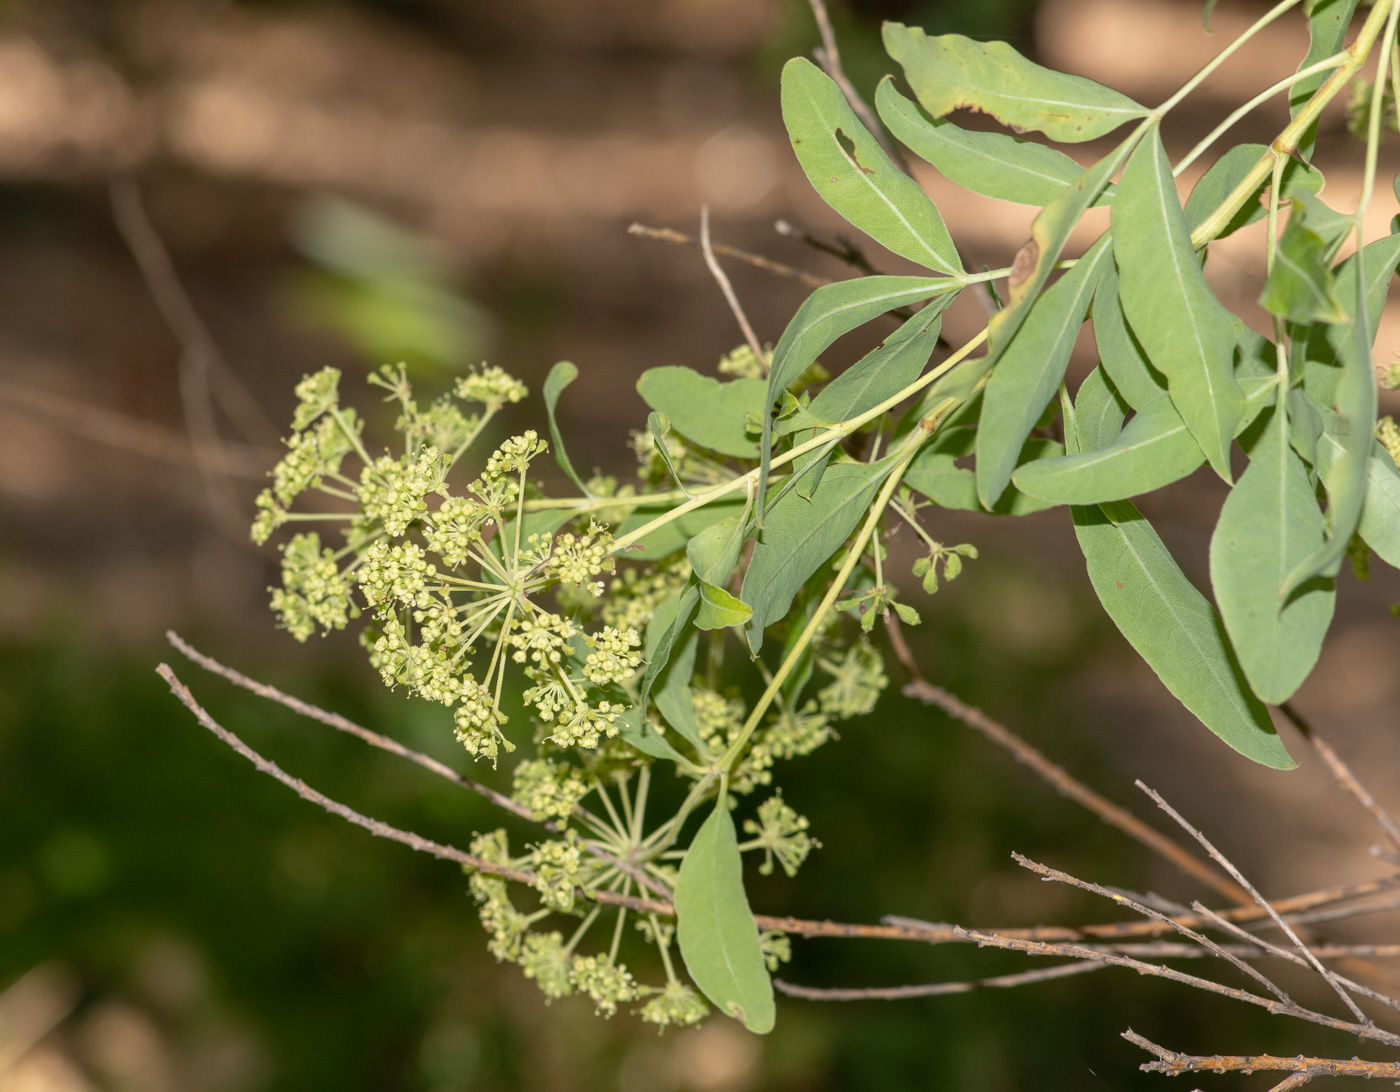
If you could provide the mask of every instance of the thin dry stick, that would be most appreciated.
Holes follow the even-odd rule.
[[[1103,964],[1092,962],[1074,962],[1040,970],[988,978],[979,980],[893,987],[845,988],[818,988],[801,986],[778,979],[773,980],[774,987],[785,995],[813,1000],[831,1001],[878,1000],[896,1000],[964,993],[987,988],[1009,988],[1077,975],[1101,969]]]
[[[124,179],[111,185],[111,200],[116,224],[138,264],[159,309],[182,346],[178,376],[184,419],[211,515],[227,534],[241,533],[242,525],[238,503],[229,485],[208,460],[204,452],[221,444],[213,406],[209,377],[217,352],[179,284],[168,255],[145,214],[135,183]]]
[[[772,274],[797,281],[811,288],[818,288],[834,282],[829,278],[818,276],[772,260],[760,255],[721,243],[712,243],[712,249],[716,255],[729,257]],[[628,234],[671,244],[701,248],[701,239],[669,228],[655,228],[633,222],[628,228]]]
[[[1346,1006],[1361,1023],[1369,1024],[1369,1020],[1334,974],[1322,964],[1283,917],[1265,900],[1234,864],[1224,857],[1205,836],[1178,813],[1157,793],[1138,779],[1135,784],[1184,829],[1196,839],[1212,858],[1230,873],[1233,877],[1270,916],[1279,927],[1289,938],[1317,973],[1323,977],[1338,995]]]
[[[1140,1070],[1174,1076],[1198,1072],[1224,1072],[1287,1071],[1306,1077],[1321,1076],[1377,1078],[1395,1080],[1400,1079],[1400,1062],[1375,1062],[1357,1059],[1343,1060],[1298,1056],[1289,1058],[1266,1055],[1226,1056],[1195,1056],[1176,1052],[1156,1044],[1129,1029],[1122,1034],[1122,1038],[1156,1056],[1160,1060],[1141,1064]]]
[[[720,288],[754,355],[756,361],[762,364],[767,358],[737,297],[728,278],[716,260],[710,241],[708,206],[702,206],[700,234],[701,248],[707,266]]]
[[[1309,966],[1305,959],[1297,953],[1266,941],[1221,918],[1198,901],[1193,904],[1193,909],[1202,914],[1218,929],[1257,945],[1263,950],[1261,954],[1285,959],[1302,966]],[[1400,1001],[1342,975],[1336,975],[1347,989],[1396,1009],[1400,1009]],[[1359,958],[1360,952],[1336,952],[1336,945],[1312,945],[1313,954],[1321,958]]]
[[[261,771],[293,790],[298,796],[380,837],[398,842],[420,852],[511,881],[532,885],[536,877],[534,872],[512,868],[434,841],[366,816],[328,797],[291,775],[250,747],[237,736],[219,724],[200,704],[167,664],[161,663],[156,669],[178,699],[193,713],[200,724]],[[607,904],[644,912],[674,916],[674,909],[669,902],[625,896],[605,890],[580,891],[580,897]]]
[[[1278,707],[1288,720],[1304,735],[1317,751],[1340,786],[1355,799],[1373,818],[1384,834],[1392,849],[1400,849],[1400,827],[1384,808],[1378,803],[1353,774],[1335,750],[1289,702],[1285,702]]]
[[[0,401],[43,415],[78,437],[145,457],[188,466],[192,458],[191,439],[186,435],[140,419],[32,387],[0,381]],[[267,467],[279,457],[276,452],[226,442],[205,449],[200,455],[208,466],[227,476],[255,480],[265,480]]]
[[[1246,890],[1222,876],[1208,864],[1131,813],[1089,788],[1020,737],[976,708],[924,679],[895,619],[886,628],[893,650],[911,679],[902,690],[904,695],[940,708],[946,713],[978,731],[1028,767],[1058,792],[1083,806],[1102,820],[1158,854],[1184,872],[1232,901],[1243,905],[1251,902]]]
[[[372,746],[407,759],[437,775],[480,795],[494,804],[522,818],[534,819],[530,809],[523,804],[481,783],[466,777],[436,759],[411,749],[395,740],[364,727],[339,714],[327,711],[288,694],[273,686],[258,681],[196,650],[171,629],[165,634],[169,643],[195,664],[263,698],[280,704],[296,713],[358,738]]]
[[[130,177],[112,181],[110,192],[116,225],[136,261],[155,303],[183,350],[192,357],[194,366],[207,370],[224,402],[223,407],[246,438],[266,443],[277,442],[279,431],[233,369],[224,358],[178,277],[168,251],[147,215],[136,183]]]
[[[1012,853],[1013,857],[1019,865],[1044,878],[1108,898],[1137,912],[1150,919],[1159,921],[1171,927],[1212,954],[1228,961],[1239,970],[1262,985],[1286,1004],[1293,1004],[1292,999],[1269,978],[1237,956],[1223,948],[1212,939],[1127,896],[1031,860],[1018,853]]]
[[[1286,1078],[1273,1087],[1269,1092],[1290,1092],[1309,1082],[1313,1074],[1306,1071],[1299,1071]]]
[[[837,84],[854,111],[896,166],[905,173],[909,173],[907,165],[899,151],[889,140],[883,127],[873,112],[857,92],[846,76],[842,67],[834,32],[823,0],[809,0],[823,45],[813,52],[818,64]]]
[[[552,833],[561,834],[564,830],[554,821],[536,819],[528,807],[481,783],[466,777],[430,756],[407,747],[395,740],[357,724],[338,714],[324,710],[287,694],[272,686],[257,681],[199,652],[172,631],[166,631],[167,640],[192,662],[264,698],[282,705],[297,713],[354,736],[377,748],[407,759],[437,775],[480,795],[500,807],[522,818],[537,822]],[[616,856],[591,839],[580,839],[591,855],[615,867],[655,894],[666,897],[670,892],[635,865]]]
[[[1400,1036],[1380,1028],[1368,1021],[1355,1023],[1249,992],[1165,966],[1114,953],[1097,952],[1086,946],[1021,939],[996,933],[955,927],[960,936],[982,947],[993,947],[1035,955],[1094,960],[1136,971],[1140,974],[1164,979],[1263,1008],[1271,1013],[1290,1016],[1393,1046],[1400,1046]]]

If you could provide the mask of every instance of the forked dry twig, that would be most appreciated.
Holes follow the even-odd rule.
[[[1231,1055],[1197,1056],[1180,1053],[1164,1048],[1129,1029],[1121,1034],[1123,1038],[1154,1055],[1159,1060],[1141,1064],[1140,1070],[1173,1076],[1201,1072],[1237,1072],[1247,1074],[1260,1071],[1289,1071],[1296,1083],[1276,1085],[1274,1090],[1297,1087],[1315,1076],[1378,1078],[1400,1081],[1400,1062],[1375,1062],[1353,1058],[1348,1060],[1298,1056],[1289,1058],[1267,1055]]]
[[[706,265],[719,286],[755,358],[760,364],[766,360],[766,355],[734,291],[731,283],[716,259],[710,240],[708,206],[702,206],[701,213],[700,242]]]
[[[760,255],[726,244],[712,242],[711,247],[716,255],[732,258],[743,263],[772,274],[797,281],[811,288],[818,288],[834,282],[829,278],[818,276],[772,260]],[[702,246],[700,237],[686,234],[671,228],[657,228],[633,222],[628,228],[628,234],[670,244],[698,248]]]

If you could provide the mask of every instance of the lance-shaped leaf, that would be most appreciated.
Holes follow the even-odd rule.
[[[1159,130],[1155,125],[1125,166],[1112,214],[1114,246],[1120,281],[1120,296],[1128,322],[1154,366],[1166,377],[1173,402],[1217,474],[1230,481],[1229,447],[1245,403],[1233,373],[1233,351],[1243,325],[1221,305],[1207,285],[1190,239]]]
[[[1037,216],[1032,225],[1032,238],[1017,252],[1007,280],[1007,298],[1005,306],[993,316],[988,325],[988,351],[985,358],[987,368],[993,366],[1011,342],[1042,289],[1075,225],[1131,151],[1137,136],[1128,138],[1106,157],[1087,171]]]
[[[1350,352],[1343,361],[1336,391],[1337,438],[1342,449],[1322,476],[1328,498],[1328,534],[1325,541],[1291,569],[1278,591],[1285,600],[1315,576],[1335,576],[1359,521],[1367,489],[1368,474],[1378,410],[1378,394],[1371,353],[1372,340],[1365,260],[1367,252],[1364,248],[1351,258],[1357,263]]]
[[[1300,324],[1345,322],[1348,316],[1336,296],[1330,260],[1337,243],[1335,222],[1327,222],[1328,209],[1314,198],[1310,204],[1295,198],[1287,226],[1278,241],[1273,264],[1259,301],[1266,310],[1291,322]],[[1321,210],[1321,217],[1313,210]]]
[[[1222,154],[1197,182],[1183,206],[1188,228],[1193,231],[1218,208],[1269,150],[1264,144],[1240,144],[1232,147]],[[1320,171],[1296,160],[1290,160],[1285,166],[1280,187],[1280,199],[1284,200],[1321,190],[1324,180]],[[1267,210],[1259,198],[1268,182],[1260,182],[1254,192],[1215,238],[1222,238],[1266,216]]]
[[[1166,381],[1151,365],[1142,347],[1127,325],[1121,305],[1116,267],[1111,265],[1101,276],[1092,307],[1092,325],[1101,365],[1129,407],[1140,409],[1157,399],[1166,392]]]
[[[915,180],[894,165],[851,108],[838,85],[809,60],[799,57],[789,60],[783,70],[781,84],[782,114],[796,155],[813,186],[833,209],[888,249],[927,268],[955,276],[963,271],[955,248],[937,208]]]
[[[652,409],[666,415],[672,428],[690,441],[724,455],[751,459],[757,457],[758,445],[746,432],[747,415],[762,413],[766,387],[762,379],[744,379],[722,382],[685,367],[666,366],[646,370],[637,381],[637,391]]]
[[[1071,454],[1099,450],[1115,442],[1122,431],[1128,407],[1101,366],[1094,369],[1081,384],[1073,402],[1074,427],[1076,442],[1071,444],[1067,433],[1066,449]]]
[[[741,590],[741,599],[754,609],[747,633],[750,648],[756,653],[761,647],[765,628],[785,617],[800,587],[827,562],[857,526],[878,489],[895,465],[889,458],[873,464],[845,463],[829,467],[810,500],[791,490],[773,505],[752,553]]]
[[[1016,335],[1002,353],[983,391],[983,402],[976,444],[976,474],[979,499],[984,507],[992,510],[1010,481],[1024,443],[1062,381],[1073,348],[1103,270],[1112,263],[1111,239],[1104,235],[1063,277],[1036,301]]]
[[[1119,629],[1172,693],[1215,734],[1246,757],[1276,769],[1290,769],[1296,765],[1280,741],[1261,702],[1248,688],[1216,612],[1184,575],[1146,519],[1127,501],[1072,509],[1076,534],[1088,564],[1089,577],[1102,604]]]
[[[950,292],[939,297],[924,307],[881,345],[826,385],[806,409],[806,415],[813,420],[832,425],[851,419],[877,406],[913,382],[923,370],[937,345],[942,312],[956,295]],[[793,473],[802,476],[797,487],[802,496],[810,497],[818,485],[831,451],[811,452],[794,461]],[[816,436],[816,429],[805,429],[794,435],[794,446]],[[808,468],[814,461],[820,465]]]
[[[1106,448],[1027,464],[1017,469],[1013,479],[1018,489],[1052,503],[1087,504],[1126,499],[1161,488],[1195,471],[1205,460],[1202,452],[1164,391],[1158,399],[1139,410],[1117,438]]]
[[[896,91],[892,77],[886,77],[876,90],[877,110],[893,135],[950,180],[970,191],[1003,200],[1040,207],[1050,203],[1085,172],[1083,166],[1054,148],[1001,133],[964,130],[945,118],[929,120],[916,104]],[[1102,205],[1111,201],[1114,186],[1107,185],[1094,203]]]
[[[872,276],[843,281],[817,288],[801,306],[788,325],[773,353],[763,416],[760,480],[757,498],[760,526],[764,522],[766,489],[772,446],[772,409],[783,393],[837,338],[885,312],[959,287],[945,279],[917,277]]]
[[[1273,768],[1288,769],[1296,765],[1283,747],[1263,705],[1247,686],[1217,613],[1181,571],[1150,524],[1130,502],[1072,507],[1075,530],[1095,592],[1115,625],[1179,701],[1224,742],[1247,757]],[[1074,410],[1064,398],[1067,450],[1079,454],[1081,434]]]
[[[958,108],[967,108],[987,113],[1014,130],[1039,130],[1057,142],[1074,143],[1096,139],[1127,122],[1148,115],[1148,110],[1120,93],[1083,77],[1058,72],[1032,63],[1003,41],[981,42],[956,34],[928,37],[923,30],[888,21],[882,30],[886,52],[900,64],[921,105],[936,119]]]
[[[695,624],[698,629],[712,630],[745,625],[752,618],[752,608],[722,587],[702,581],[700,585],[700,604],[696,615]]]
[[[586,497],[590,495],[584,483],[573,467],[568,457],[556,419],[556,407],[563,390],[575,380],[579,371],[572,362],[560,361],[552,367],[543,385],[543,396],[545,402],[555,461]]]
[[[691,978],[717,1008],[743,1023],[749,1031],[763,1035],[774,1027],[775,1009],[772,988],[761,949],[758,930],[743,888],[741,857],[726,795],[722,793],[715,807],[694,838],[681,865],[674,896],[680,950]]]
[[[1336,54],[1343,48],[1346,31],[1357,6],[1357,0],[1314,0],[1308,13],[1310,40],[1309,50],[1298,67],[1299,71]],[[1290,115],[1295,117],[1331,72],[1324,71],[1305,78],[1292,85],[1289,92]],[[1298,151],[1305,160],[1310,159],[1316,138],[1318,124],[1315,120],[1300,141]]]
[[[1329,578],[1315,578],[1282,603],[1277,590],[1293,567],[1324,542],[1324,522],[1305,466],[1288,441],[1282,416],[1275,410],[1252,452],[1250,464],[1226,499],[1211,540],[1210,559],[1211,584],[1227,631],[1252,690],[1265,701],[1278,704],[1290,698],[1316,664],[1335,606],[1334,581]]]
[[[699,632],[690,625],[699,604],[699,581],[693,575],[677,594],[658,606],[647,629],[645,652],[647,660],[637,707],[645,710],[649,697],[654,699],[660,712],[670,726],[693,744],[702,759],[709,753],[700,737],[694,712],[691,685]]]
[[[683,763],[687,761],[666,739],[646,717],[640,706],[633,706],[625,711],[617,720],[620,737],[636,749],[654,757]]]

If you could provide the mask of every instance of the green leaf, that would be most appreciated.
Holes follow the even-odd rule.
[[[724,383],[685,367],[666,366],[646,370],[638,380],[637,390],[649,407],[667,416],[673,429],[694,443],[724,455],[748,459],[757,458],[758,446],[746,433],[746,416],[763,413],[766,384],[762,379],[739,379]]]
[[[703,760],[709,753],[700,738],[694,712],[691,685],[699,632],[689,625],[699,604],[698,578],[692,576],[677,594],[658,606],[647,629],[646,649],[647,667],[644,673],[637,707],[644,709],[649,699],[653,699],[668,724],[696,747],[697,752]]]
[[[1324,541],[1324,522],[1305,465],[1289,444],[1280,414],[1275,412],[1252,452],[1250,464],[1226,499],[1210,543],[1211,584],[1227,631],[1250,686],[1262,700],[1276,704],[1288,700],[1315,666],[1336,604],[1333,580],[1317,577],[1283,603],[1277,591],[1291,569]]]
[[[1289,221],[1277,244],[1274,262],[1259,302],[1268,311],[1296,324],[1346,322],[1347,316],[1334,292],[1334,278],[1329,262],[1336,244],[1320,231],[1314,227],[1313,205],[1305,205],[1302,200],[1294,200]],[[1316,206],[1327,208],[1314,199]]]
[[[623,713],[617,721],[620,737],[639,751],[657,758],[688,764],[688,760],[675,749],[645,716],[639,705],[630,708]]]
[[[882,29],[886,50],[903,68],[907,80],[921,104],[936,119],[962,107],[986,113],[1016,131],[1039,130],[1056,142],[1076,143],[1096,139],[1127,122],[1148,115],[1148,110],[1120,93],[1083,77],[1061,73],[1032,63],[1003,41],[981,42],[955,34],[929,38],[922,30],[887,21]]]
[[[896,91],[892,77],[885,78],[876,90],[876,104],[879,114],[895,137],[952,181],[970,191],[998,199],[1041,207],[1050,203],[1083,174],[1085,169],[1064,153],[1048,146],[1001,133],[964,130],[945,118],[929,120],[917,105]],[[1095,203],[1104,205],[1112,200],[1113,185],[1106,186]]]
[[[772,419],[770,411],[787,388],[839,337],[887,311],[931,297],[958,286],[943,279],[919,277],[872,276],[842,281],[816,289],[801,306],[788,325],[773,353],[763,414],[760,479],[757,498],[760,525],[764,522],[767,480],[772,447]]]
[[[956,294],[946,293],[925,306],[879,346],[826,385],[806,409],[808,417],[833,425],[853,418],[877,406],[913,382],[923,370],[936,347],[941,326],[941,313]],[[792,472],[802,476],[796,489],[808,499],[817,486],[831,453],[829,449],[823,452],[811,452],[795,461]],[[815,430],[805,430],[794,437],[794,444],[799,444],[816,435]],[[808,470],[814,461],[822,464]]]
[[[1052,503],[1086,504],[1125,499],[1158,489],[1195,471],[1204,461],[1204,456],[1165,392],[1138,412],[1115,440],[1103,449],[1028,464],[1018,469],[1012,479],[1020,490]]]
[[[1102,367],[1128,406],[1140,410],[1166,392],[1166,382],[1151,365],[1142,347],[1128,327],[1122,311],[1116,267],[1110,265],[1101,277],[1092,308],[1093,331]]]
[[[1346,548],[1357,528],[1365,498],[1378,409],[1378,393],[1370,349],[1374,335],[1370,321],[1365,262],[1365,248],[1352,257],[1356,264],[1351,350],[1343,360],[1334,403],[1338,416],[1337,438],[1342,450],[1331,462],[1322,478],[1328,497],[1328,534],[1325,542],[1291,569],[1278,592],[1287,598],[1315,576],[1334,576],[1340,567]]]
[[[775,1008],[771,984],[761,949],[758,930],[747,900],[742,879],[742,862],[727,797],[722,793],[715,807],[694,838],[681,865],[674,896],[679,946],[691,978],[717,1008],[743,1023],[748,1030],[761,1035],[770,1031],[775,1024]]]
[[[1343,47],[1346,32],[1357,5],[1357,0],[1314,0],[1308,13],[1310,44],[1308,52],[1298,67],[1300,71],[1339,52]],[[1294,118],[1331,73],[1324,71],[1305,78],[1292,85],[1289,92],[1290,116]],[[1310,160],[1319,124],[1315,121],[1308,129],[1299,143],[1298,151],[1304,160]]]
[[[695,622],[697,629],[711,630],[743,625],[750,621],[753,612],[751,607],[721,587],[702,580],[699,585],[700,603]]]
[[[1374,442],[1368,467],[1366,493],[1357,530],[1370,548],[1389,565],[1400,569],[1400,474],[1383,445]],[[1324,425],[1318,444],[1318,470],[1325,478],[1331,469],[1332,463],[1344,453],[1340,419],[1333,411],[1325,410],[1321,413]]]
[[[979,497],[984,508],[993,509],[1010,481],[1024,443],[1059,386],[1100,276],[1112,262],[1111,240],[1106,234],[1055,284],[1043,293],[998,361],[983,391],[983,404],[976,444],[976,472]]]
[[[1102,366],[1094,369],[1081,384],[1075,398],[1073,410],[1075,422],[1074,427],[1078,448],[1086,452],[1098,451],[1114,443],[1122,431],[1128,407],[1108,377]],[[1066,450],[1075,450],[1068,442],[1068,425]]]
[[[1203,29],[1206,33],[1210,33],[1209,21],[1218,0],[1205,0],[1202,10],[1202,23]]]
[[[987,511],[978,500],[975,474],[972,470],[956,466],[955,459],[970,452],[975,440],[975,430],[971,428],[955,428],[947,432],[965,434],[965,449],[957,452],[929,444],[915,456],[902,481],[943,508],[981,512]],[[1024,493],[1012,486],[1003,492],[995,508],[991,510],[993,514],[1019,516],[1045,510],[1056,505]],[[1024,466],[1043,459],[1052,459],[1063,454],[1063,446],[1055,441],[1036,437],[1025,441],[1017,463]]]
[[[649,562],[663,559],[686,547],[689,542],[706,527],[742,512],[742,500],[725,498],[691,510],[644,536],[638,543],[642,548],[642,557]],[[635,508],[620,524],[615,533],[618,538],[628,534],[672,510],[676,503]]]
[[[838,85],[809,60],[799,57],[789,60],[782,71],[781,96],[783,117],[796,155],[814,188],[835,211],[890,250],[926,268],[953,275],[963,272],[957,252],[937,209],[918,183],[893,164],[851,108]]]
[[[1241,144],[1228,149],[1200,178],[1185,202],[1183,209],[1189,231],[1194,231],[1219,207],[1262,157],[1268,153],[1268,146],[1257,144]],[[1306,193],[1315,193],[1321,190],[1324,181],[1320,170],[1291,159],[1285,167],[1280,187],[1280,199],[1285,200]],[[1254,192],[1216,238],[1222,238],[1265,217],[1268,211],[1258,200],[1268,182],[1260,182]]]
[[[795,595],[845,541],[863,517],[878,488],[895,464],[887,459],[873,464],[843,463],[830,467],[810,500],[791,490],[774,504],[750,558],[740,596],[754,611],[747,630],[750,647],[755,653],[761,648],[765,628],[785,617]]]
[[[558,465],[585,496],[590,495],[584,483],[573,467],[568,457],[556,419],[556,407],[563,390],[574,381],[578,374],[578,369],[572,362],[560,361],[552,367],[543,384],[543,395],[546,407],[555,460]]]
[[[1172,693],[1218,737],[1245,756],[1278,770],[1296,766],[1280,741],[1261,702],[1249,691],[1216,612],[1184,575],[1146,519],[1128,501],[1072,509],[1075,531],[1088,564],[1089,577],[1103,606],[1122,633]]]
[[[1244,397],[1233,375],[1233,351],[1243,326],[1216,298],[1207,285],[1192,246],[1159,130],[1154,126],[1124,169],[1112,215],[1114,245],[1120,280],[1120,295],[1127,320],[1154,365],[1166,378],[1173,401],[1216,473],[1230,482],[1229,447],[1244,409]]]
[[[1007,280],[1007,300],[1005,306],[993,316],[988,325],[988,351],[985,358],[988,366],[994,365],[1013,338],[1036,300],[1074,227],[1130,153],[1138,137],[1134,133],[1106,157],[1087,171],[1036,217],[1032,226],[1032,237],[1017,253]]]
[[[1350,324],[1315,325],[1311,330],[1289,330],[1293,338],[1304,343],[1305,365],[1302,379],[1307,393],[1318,403],[1325,406],[1334,406],[1344,363],[1353,351],[1355,339]],[[1391,235],[1368,244],[1364,249],[1367,290],[1367,343],[1374,343],[1392,277],[1400,260],[1400,235]],[[1349,319],[1353,318],[1357,287],[1357,256],[1353,254],[1335,268],[1334,289]]]

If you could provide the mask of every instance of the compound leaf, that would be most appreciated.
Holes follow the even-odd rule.
[[[838,85],[809,60],[800,57],[789,59],[782,72],[781,95],[783,116],[796,156],[816,190],[836,212],[892,251],[927,268],[955,276],[963,271],[953,242],[936,207],[916,181],[893,164],[855,114]]]
[[[757,927],[743,887],[741,857],[726,794],[721,793],[714,809],[698,831],[682,862],[674,894],[679,946],[689,974],[701,991],[722,1011],[743,1023],[748,1030],[761,1035],[771,1030],[775,1022],[775,1008],[771,983],[765,964]]]
[[[1004,41],[981,42],[956,34],[928,37],[923,30],[888,21],[882,30],[886,50],[901,66],[920,103],[936,119],[958,108],[967,108],[986,113],[1016,131],[1039,130],[1057,142],[1073,143],[1096,139],[1127,122],[1148,115],[1148,110],[1120,93],[1084,77],[1057,72],[1029,61]]]

